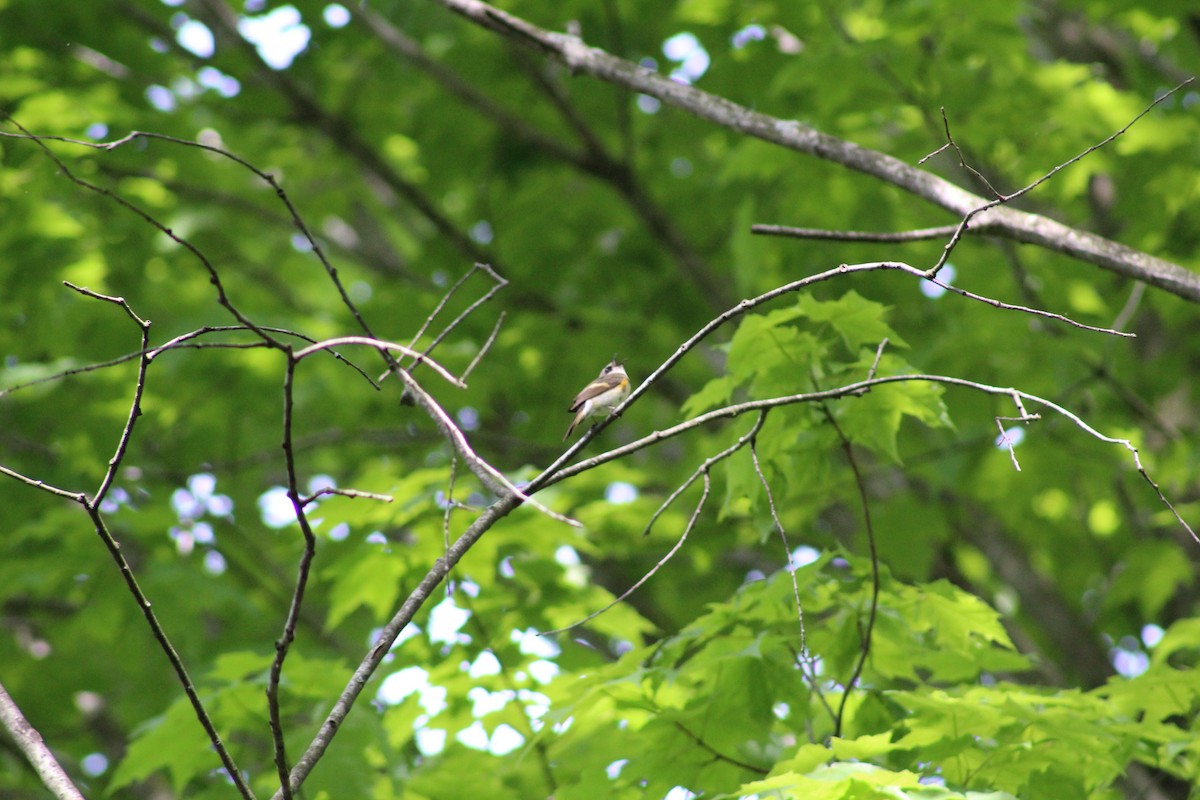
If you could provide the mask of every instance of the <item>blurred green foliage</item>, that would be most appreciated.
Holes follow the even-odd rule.
[[[996,443],[1018,416],[1005,396],[909,381],[860,396],[772,409],[755,437],[769,496],[746,450],[711,467],[642,536],[657,509],[703,462],[745,435],[755,415],[720,421],[551,486],[539,500],[586,526],[573,528],[519,508],[482,537],[401,637],[305,785],[305,797],[1120,797],[1149,784],[1182,798],[1200,776],[1197,543],[1158,500],[1122,448],[1093,439],[1071,420],[1034,407],[1013,454]],[[527,480],[560,453],[566,403],[615,352],[638,383],[695,331],[737,301],[843,263],[891,259],[925,267],[943,241],[901,245],[788,240],[750,235],[752,222],[887,232],[954,222],[943,212],[853,172],[745,138],[588,77],[578,77],[429,2],[253,2],[231,9],[246,20],[275,23],[274,51],[245,45],[213,13],[214,4],[144,0],[66,4],[0,1],[0,111],[39,136],[116,141],[136,129],[225,150],[272,174],[334,267],[346,294],[379,338],[408,343],[474,261],[487,261],[510,283],[453,329],[432,356],[457,373],[476,357],[504,312],[494,344],[460,391],[419,367],[413,374],[463,426],[477,452],[515,481]],[[70,290],[64,281],[125,300],[151,327],[151,346],[201,329],[213,330],[157,355],[148,370],[140,415],[103,514],[225,741],[259,797],[278,789],[264,692],[304,545],[296,524],[272,523],[271,500],[287,480],[282,452],[285,359],[240,330],[194,254],[113,198],[122,198],[204,253],[230,302],[254,323],[312,339],[363,334],[332,280],[270,184],[214,150],[136,137],[116,148],[0,137],[0,467],[70,492],[95,492],[127,424],[137,374],[138,326],[117,306]],[[853,3],[518,0],[504,9],[551,30],[575,29],[591,44],[662,71],[686,70],[699,88],[914,163],[946,141],[940,108],[965,157],[1001,191],[1037,178],[1125,125],[1200,63],[1195,10],[1187,2]],[[1107,437],[1126,438],[1185,520],[1200,520],[1195,365],[1200,361],[1196,306],[1061,255],[969,236],[953,253],[954,282],[969,291],[1097,325],[1123,320],[1135,341],[1075,328],[951,295],[931,296],[910,275],[878,271],[825,281],[720,328],[589,446],[590,454],[732,403],[917,372],[1012,387],[1065,406]],[[229,797],[234,793],[116,566],[77,505],[7,476],[0,482],[0,680],[85,792],[123,796]],[[491,499],[369,348],[305,358],[295,373],[294,433],[301,492],[336,486],[392,495],[394,501],[324,496],[309,510],[318,536],[296,640],[284,666],[280,709],[289,758],[301,754],[376,635],[445,549]],[[1022,198],[1021,206],[1195,269],[1200,264],[1200,95],[1186,88],[1112,143]],[[0,748],[0,791],[7,798],[42,796],[40,781],[11,747]],[[492,286],[471,273],[416,346],[422,347]],[[575,624],[623,594],[688,532],[687,542],[632,596],[578,628],[537,636]],[[985,192],[943,152],[925,165],[974,191]],[[286,67],[267,66],[282,42],[307,30],[309,39]]]

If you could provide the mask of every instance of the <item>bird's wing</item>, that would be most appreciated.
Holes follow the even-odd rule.
[[[611,389],[619,383],[619,379],[614,379],[609,375],[592,382],[581,391],[576,397],[568,409],[569,412],[575,412],[587,401],[596,397]]]

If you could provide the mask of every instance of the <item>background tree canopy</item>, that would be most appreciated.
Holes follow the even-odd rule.
[[[966,3],[513,0],[500,10],[469,0],[385,0],[361,4],[122,0],[65,4],[0,0],[0,354],[0,721],[0,795],[126,797],[549,798],[1186,798],[1200,775],[1199,461],[1195,375],[1200,359],[1200,91],[1184,83],[1200,65],[1200,20],[1193,3],[1047,0]],[[639,387],[630,403],[563,461],[567,403],[616,352]],[[17,708],[50,748],[41,773]]]

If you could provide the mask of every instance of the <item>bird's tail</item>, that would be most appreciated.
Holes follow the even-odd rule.
[[[585,415],[585,409],[581,408],[574,418],[563,438],[564,442],[568,440]]]

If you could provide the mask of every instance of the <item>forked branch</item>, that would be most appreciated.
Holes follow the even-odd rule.
[[[587,44],[577,36],[545,30],[519,17],[478,0],[436,0],[444,7],[521,45],[535,49],[563,63],[574,72],[583,73],[657,99],[720,126],[802,153],[827,160],[893,185],[947,211],[960,219],[973,215],[971,230],[1046,248],[1139,281],[1143,281],[1194,302],[1200,302],[1200,275],[1179,265],[1039,215],[991,205],[992,201],[967,191],[934,174],[912,166],[892,156],[838,138],[796,121],[773,117],[680,82]]]

